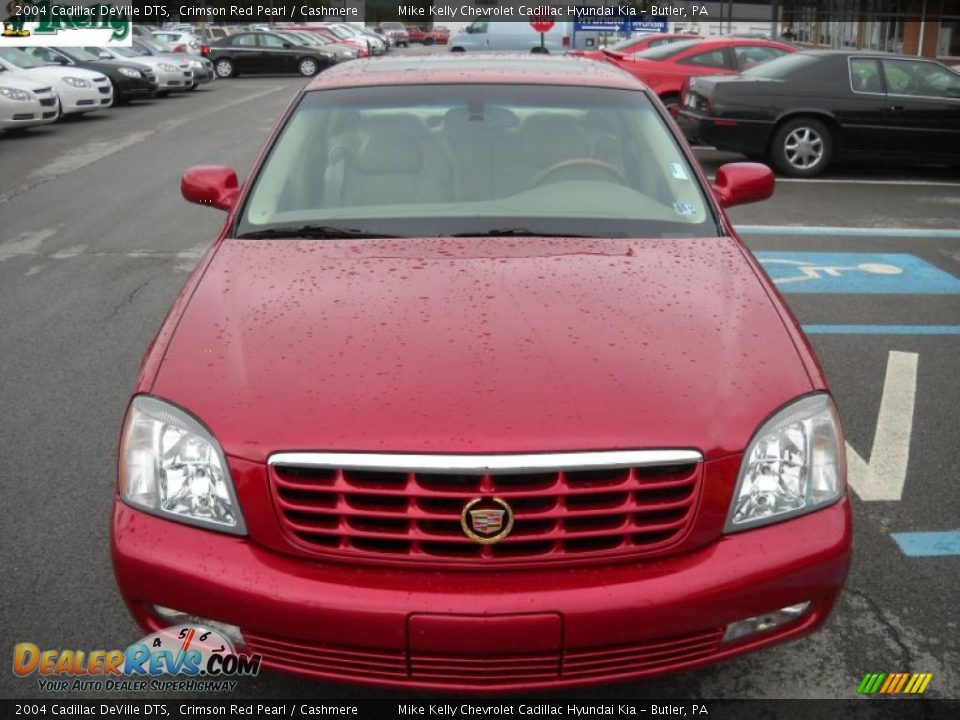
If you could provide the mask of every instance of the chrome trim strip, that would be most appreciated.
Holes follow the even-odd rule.
[[[703,462],[702,453],[692,450],[675,449],[671,450],[648,450],[521,454],[472,455],[468,454],[416,454],[293,452],[275,453],[268,458],[268,465],[359,470],[390,470],[406,472],[456,472],[466,474],[500,474],[533,471],[583,470],[696,463]]]

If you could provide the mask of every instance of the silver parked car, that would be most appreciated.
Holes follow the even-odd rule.
[[[134,60],[139,63],[150,67],[156,76],[158,84],[157,96],[163,97],[173,92],[181,92],[193,89],[197,85],[190,66],[184,59],[175,56],[165,57],[142,55],[132,48],[122,47],[85,47],[84,49],[103,59]]]
[[[139,38],[134,38],[132,48],[142,56],[165,58],[169,60],[181,60],[187,62],[192,72],[195,82],[191,89],[195,89],[198,85],[213,81],[217,77],[210,60],[200,54],[172,52],[168,51],[164,45],[151,39]]]

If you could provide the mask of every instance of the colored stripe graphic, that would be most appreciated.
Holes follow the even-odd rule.
[[[960,555],[960,530],[952,531],[930,532],[910,532],[892,533],[891,536],[904,554],[910,557],[927,557]]]
[[[932,673],[867,673],[862,680],[857,689],[857,694],[923,694],[932,679]]]

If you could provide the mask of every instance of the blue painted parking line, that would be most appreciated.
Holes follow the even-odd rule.
[[[864,334],[887,335],[960,335],[960,325],[880,325],[852,324],[848,325],[836,324],[806,324],[801,326],[806,334],[849,334],[860,335]]]
[[[915,228],[874,228],[852,227],[818,226],[736,225],[735,229],[739,235],[760,235],[815,236],[819,237],[826,236],[865,238],[910,238],[949,239],[960,240],[960,230]]]
[[[892,533],[891,536],[904,554],[910,557],[923,557],[960,555],[960,530],[952,531],[930,532],[914,532]]]
[[[882,294],[960,294],[960,279],[914,255],[905,253],[801,252],[759,251],[754,254],[781,291],[785,293]]]

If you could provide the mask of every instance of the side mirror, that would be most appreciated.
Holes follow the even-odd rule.
[[[294,46],[292,44],[288,42],[284,42],[283,44],[283,48],[286,49],[290,49]]]
[[[773,172],[765,164],[749,162],[739,162],[721,166],[717,171],[713,186],[714,194],[723,207],[728,207],[765,200],[771,197],[774,191],[775,183]]]
[[[226,211],[231,210],[239,195],[239,186],[236,172],[231,168],[224,166],[196,166],[187,170],[181,178],[181,194],[187,201],[197,204],[211,206]]]

